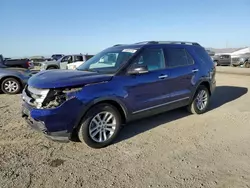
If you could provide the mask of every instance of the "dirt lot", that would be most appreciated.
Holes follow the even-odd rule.
[[[14,96],[0,95],[0,187],[28,187],[56,187],[60,188],[65,187],[159,187],[232,187],[236,188],[245,187],[250,187],[250,95],[248,91],[250,87],[250,77],[237,75],[217,74],[217,80],[218,86],[209,112],[201,116],[190,115],[183,110],[177,110],[130,124],[123,129],[116,143],[104,149],[93,150],[80,143],[69,143],[65,144],[49,141],[40,134],[36,133],[28,128],[20,116],[20,96]]]

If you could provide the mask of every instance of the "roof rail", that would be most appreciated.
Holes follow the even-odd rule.
[[[200,44],[196,42],[179,41],[146,41],[142,42],[139,42],[134,44],[181,44],[192,45],[196,45],[200,46]]]
[[[134,44],[158,44],[158,41],[145,41],[136,43]]]
[[[121,46],[125,44],[117,44],[112,47],[118,46]]]

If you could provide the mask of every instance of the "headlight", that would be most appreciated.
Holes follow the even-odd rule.
[[[57,90],[59,89],[51,90],[50,90],[46,98],[43,103],[43,108],[47,108],[46,109],[50,108],[54,108],[59,106],[65,102],[66,101],[72,99],[76,97],[76,93],[82,90],[82,87],[78,88],[69,88],[63,89]]]

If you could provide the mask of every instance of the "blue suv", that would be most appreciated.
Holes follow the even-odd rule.
[[[165,41],[150,41],[127,45],[116,45],[105,50],[96,55],[78,67],[77,70],[55,70],[41,71],[29,79],[28,84],[23,91],[22,96],[23,100],[22,111],[22,115],[31,127],[43,133],[48,137],[54,140],[61,141],[68,141],[72,139],[74,135],[78,136],[79,140],[94,148],[101,148],[110,144],[117,136],[122,126],[128,122],[141,118],[150,116],[181,107],[186,107],[191,113],[200,114],[204,113],[208,108],[210,98],[216,87],[215,75],[216,71],[214,64],[205,49],[197,43],[191,42]]]

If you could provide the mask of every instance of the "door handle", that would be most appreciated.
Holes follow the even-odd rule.
[[[199,71],[199,69],[193,69],[192,72],[195,73]]]
[[[168,77],[168,75],[161,75],[157,78],[162,79],[164,79]]]

